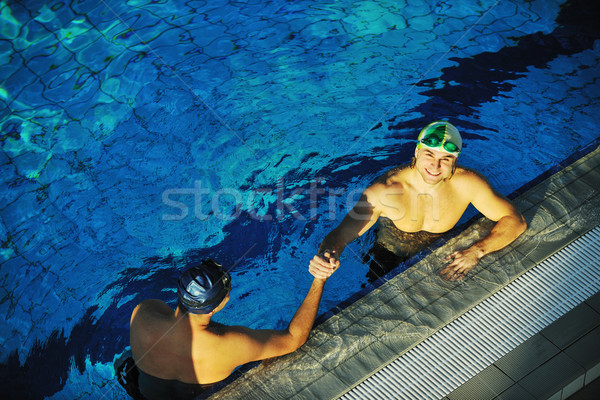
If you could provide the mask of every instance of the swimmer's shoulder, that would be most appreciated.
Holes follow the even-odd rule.
[[[138,321],[159,320],[166,320],[170,319],[174,316],[174,312],[164,301],[157,299],[149,299],[143,301],[134,308],[131,319],[132,323],[136,320]]]
[[[387,187],[395,185],[403,181],[405,176],[409,170],[410,164],[402,164],[391,169],[387,171],[372,182],[371,186],[378,185],[382,185],[382,187]]]
[[[491,186],[486,178],[486,177],[479,172],[473,169],[458,165],[452,179],[455,186],[460,190],[464,190],[477,191],[486,188]]]
[[[479,181],[483,181],[488,182],[484,175],[477,171],[471,168],[466,167],[461,165],[457,165],[456,170],[454,175],[464,180]]]
[[[390,194],[394,194],[396,195],[403,192],[407,185],[407,179],[405,176],[407,170],[406,168],[396,167],[381,176],[370,185],[363,193],[369,203],[374,206],[376,210],[381,210],[385,208],[383,200]]]
[[[160,351],[163,345],[169,346],[170,341],[168,337],[169,329],[173,324],[174,312],[168,305],[161,300],[155,299],[145,300],[135,307],[131,317],[130,326],[130,341],[134,358],[154,347],[156,351]],[[159,341],[162,346],[155,346]]]

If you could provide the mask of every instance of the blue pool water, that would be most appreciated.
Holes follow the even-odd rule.
[[[0,277],[0,377],[2,392],[19,399],[124,398],[114,378],[112,359],[128,345],[128,320],[133,307],[145,298],[161,298],[173,305],[173,282],[186,264],[211,256],[232,268],[232,302],[218,315],[218,321],[265,328],[285,326],[311,283],[306,267],[321,240],[341,219],[361,191],[377,176],[411,157],[417,131],[433,119],[447,118],[462,131],[465,144],[460,163],[481,171],[501,193],[507,196],[598,140],[600,70],[599,10],[586,1],[462,1],[375,1],[123,1],[0,2],[0,124],[1,128]],[[343,267],[329,281],[320,310],[323,315],[369,287],[362,258],[372,238],[366,237],[348,247],[342,259]]]

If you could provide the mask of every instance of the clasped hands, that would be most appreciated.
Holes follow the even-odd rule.
[[[325,250],[322,254],[315,255],[311,260],[309,264],[309,271],[315,278],[322,279],[328,279],[333,273],[340,266],[340,262],[336,251]]]

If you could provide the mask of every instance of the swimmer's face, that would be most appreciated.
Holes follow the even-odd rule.
[[[415,149],[415,155],[416,161],[415,166],[417,171],[421,176],[425,183],[433,185],[448,179],[452,176],[454,167],[456,162],[456,157],[448,153],[428,148]]]

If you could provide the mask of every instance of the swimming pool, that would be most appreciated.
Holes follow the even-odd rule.
[[[510,194],[598,138],[599,91],[597,11],[584,1],[483,1],[454,6],[449,2],[397,1],[238,2],[142,1],[1,3],[0,123],[2,127],[1,284],[1,377],[4,392],[19,398],[120,398],[124,394],[114,380],[112,360],[128,344],[128,319],[133,306],[146,297],[173,301],[172,282],[185,264],[210,256],[232,267],[232,301],[217,320],[257,327],[283,327],[311,282],[305,268],[321,240],[374,177],[411,157],[416,132],[432,119],[449,118],[463,133],[465,147],[460,163],[480,170],[502,194]],[[370,245],[367,237],[345,250],[342,269],[329,281],[320,311],[324,313],[369,286],[361,257]]]

